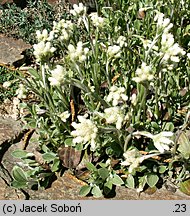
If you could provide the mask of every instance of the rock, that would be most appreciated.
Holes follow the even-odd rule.
[[[17,66],[21,65],[24,61],[24,57],[23,52],[32,47],[30,44],[25,43],[22,39],[17,39],[19,40],[9,37],[4,36],[6,35],[0,34],[0,64],[7,65],[12,65]]]
[[[0,146],[2,149],[4,145],[9,145],[14,142],[18,141],[23,131],[21,124],[19,121],[16,121],[10,118],[5,118],[5,119],[0,117]]]

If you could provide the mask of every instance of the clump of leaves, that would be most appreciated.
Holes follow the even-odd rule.
[[[70,13],[74,17],[54,22],[52,30],[43,29],[37,32],[38,43],[33,46],[38,68],[28,70],[31,76],[23,79],[27,90],[32,91],[39,99],[38,103],[25,104],[31,114],[27,116],[28,126],[35,128],[40,137],[39,142],[39,151],[44,154],[43,146],[47,146],[57,160],[62,160],[63,167],[80,170],[85,169],[90,173],[86,181],[88,185],[81,188],[80,195],[91,194],[96,197],[109,194],[116,185],[124,185],[130,188],[136,188],[139,193],[147,187],[153,188],[170,179],[176,185],[189,178],[190,162],[189,164],[190,150],[189,139],[186,134],[189,127],[190,106],[189,101],[189,74],[190,62],[188,48],[179,44],[178,37],[182,38],[181,33],[174,34],[173,29],[180,24],[178,17],[172,17],[174,8],[169,8],[166,12],[159,2],[155,6],[150,2],[139,2],[138,6],[134,0],[128,4],[123,1],[118,1],[115,10],[111,7],[102,7],[100,14],[88,14],[85,5],[74,6]],[[137,12],[145,12],[144,18],[139,18]],[[47,161],[51,168],[53,160]],[[32,178],[40,177],[36,172]],[[179,5],[186,10],[186,5]],[[17,173],[22,172],[17,166]],[[170,17],[177,22],[172,23]],[[26,178],[20,177],[26,182]],[[62,154],[60,155],[60,146]]]
[[[9,70],[9,69],[4,67],[0,67],[0,102],[2,102],[6,99],[10,99],[16,95],[16,91],[18,87],[19,81],[20,80],[16,80],[17,78],[18,73],[15,71]],[[4,82],[8,82],[7,81],[11,83],[11,84],[8,88],[4,88],[3,85]]]
[[[0,16],[0,33],[6,34],[6,35],[15,37],[16,38],[21,38],[25,41],[31,44],[35,43],[36,39],[35,35],[37,30],[45,29],[50,30],[51,27],[56,15],[55,12],[55,8],[51,5],[46,2],[48,1],[34,1],[30,0],[27,2],[27,6],[23,9],[19,7],[16,6],[16,4],[7,4],[7,8],[2,8]],[[61,13],[61,17],[64,16],[64,11],[62,15]]]

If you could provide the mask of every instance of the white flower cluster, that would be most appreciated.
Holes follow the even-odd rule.
[[[129,166],[129,170],[128,168],[129,173],[132,173],[134,169],[138,167],[142,161],[141,155],[137,149],[134,149],[126,151],[123,155],[125,159],[125,161],[121,162],[121,165],[125,166]]]
[[[50,57],[52,56],[56,49],[56,48],[52,46],[50,42],[40,41],[42,42],[37,43],[39,44],[34,44],[33,47],[34,48],[34,52],[33,52],[35,57],[36,57],[37,62],[40,62],[43,58]]]
[[[48,78],[49,82],[50,80],[50,85],[54,86],[58,86],[62,84],[64,82],[64,78],[66,73],[64,67],[60,66],[62,65],[57,65],[55,69],[50,71],[51,73],[51,77]]]
[[[50,33],[50,35],[54,35],[54,37],[59,39],[60,41],[64,40],[68,40],[72,34],[73,33],[74,25],[71,21],[68,21],[63,19],[58,22],[55,22],[54,20],[53,25],[53,29]]]
[[[106,101],[109,102],[113,101],[112,102],[112,105],[115,106],[117,106],[119,104],[125,102],[123,101],[127,101],[128,98],[126,94],[125,95],[126,89],[123,87],[118,87],[114,85],[114,87],[113,85],[110,89],[110,92],[108,96],[106,97]]]
[[[133,135],[138,135],[136,136],[142,135],[152,139],[154,143],[154,145],[158,150],[160,153],[164,153],[165,150],[169,151],[170,148],[169,145],[175,143],[170,139],[167,137],[171,137],[173,136],[173,132],[167,131],[160,132],[159,134],[154,135],[148,132],[144,131],[138,131],[140,132],[136,131],[138,132],[133,133]]]
[[[97,112],[97,113],[101,118],[105,118],[106,122],[106,123],[111,124],[115,124],[117,129],[120,130],[122,126],[123,120],[124,122],[125,117],[123,113],[123,111],[120,107],[116,107],[116,106],[114,107],[110,107],[105,109],[104,112],[104,113]]]
[[[7,88],[6,89],[10,87],[12,83],[10,82],[12,81],[5,81],[3,84],[3,88]]]
[[[36,35],[38,42],[44,41],[48,40],[48,32],[45,28],[42,32],[39,30],[36,31]]]
[[[122,36],[119,36],[118,40],[117,38],[117,45],[118,43],[121,48],[123,47],[127,47],[126,37]]]
[[[76,49],[72,44],[69,44],[68,49],[68,53],[72,61],[77,61],[82,62],[86,60],[88,52],[89,52],[89,49],[87,48],[83,48],[83,44],[80,40],[77,44],[77,45]]]
[[[137,76],[132,78],[135,82],[139,83],[147,80],[149,81],[153,79],[154,77],[152,73],[151,75],[151,66],[147,66],[145,62],[142,62],[141,68],[139,68],[136,70],[136,74]]]
[[[105,19],[103,17],[99,17],[97,13],[91,13],[90,16],[92,23],[95,27],[103,27],[104,23],[105,23]]]
[[[73,5],[73,9],[71,10],[70,11],[71,14],[75,16],[83,15],[86,14],[86,7],[82,4],[84,3],[79,3],[79,5],[75,4]]]
[[[168,18],[164,18],[164,14],[159,12],[157,12],[156,17],[155,15],[154,21],[157,21],[157,28],[160,29],[164,30],[164,32],[168,32],[173,26],[173,25],[174,24],[170,23],[170,19]]]
[[[113,58],[119,58],[121,54],[121,47],[117,45],[112,45],[114,46],[109,46],[107,52],[108,56],[111,58],[115,57]]]
[[[185,55],[185,51],[181,48],[180,48],[178,43],[174,43],[174,38],[172,34],[167,32],[166,32],[164,33],[163,33],[161,41],[161,46],[160,55],[164,56],[163,57],[163,61],[166,62],[169,60],[171,60],[173,62],[179,62],[179,60],[180,60],[178,55]]]
[[[139,167],[140,163],[141,163],[145,160],[152,157],[159,155],[159,154],[156,153],[156,154],[141,155],[139,151],[135,148],[128,150],[123,154],[123,155],[125,159],[125,161],[121,162],[121,165],[125,166],[129,166],[129,170],[128,168],[129,173],[132,173],[135,169]]]
[[[167,63],[168,61],[169,60],[173,62],[179,62],[179,60],[180,60],[178,55],[185,55],[185,51],[181,48],[180,48],[179,44],[175,43],[174,41],[174,37],[169,31],[173,26],[172,22],[171,24],[169,18],[164,18],[164,14],[159,12],[157,12],[157,14],[154,19],[156,22],[157,20],[157,27],[158,31],[160,30],[164,31],[163,32],[161,40],[161,47],[159,55],[162,56],[163,56],[162,61],[163,62]]]
[[[70,115],[71,114],[67,111],[64,112],[59,115],[59,116],[63,122],[66,122]]]
[[[91,145],[91,149],[93,152],[96,148],[96,142],[95,140],[97,135],[98,129],[95,124],[92,120],[86,118],[86,116],[78,116],[78,119],[80,123],[72,122],[72,126],[76,129],[75,130],[71,132],[71,135],[76,138],[73,139],[73,143],[82,143],[84,144],[89,143]]]

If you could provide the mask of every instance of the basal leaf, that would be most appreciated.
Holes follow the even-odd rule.
[[[128,188],[133,188],[131,189],[135,188],[135,184],[134,177],[130,174],[129,174],[125,184]]]
[[[34,154],[33,153],[29,153],[24,150],[18,149],[14,151],[10,154],[14,157],[17,158],[25,158],[34,156]]]
[[[98,169],[98,172],[101,178],[104,180],[109,176],[109,172],[107,168],[102,168]]]
[[[79,193],[80,196],[85,196],[89,194],[91,190],[91,186],[89,185],[84,185],[86,186],[82,186]]]
[[[27,178],[25,173],[24,173],[23,169],[17,166],[14,166],[12,171],[12,175],[15,180],[19,182],[27,182]]]
[[[92,193],[95,198],[97,198],[102,197],[102,193],[99,187],[95,185],[92,190]]]
[[[190,157],[190,141],[187,136],[185,132],[181,132],[178,138],[177,143],[179,144],[178,149],[178,150],[182,155],[185,159],[189,159]]]
[[[118,185],[119,186],[125,183],[123,181],[118,175],[115,174],[111,180],[114,185]]]
[[[157,183],[159,179],[159,177],[155,174],[151,174],[147,176],[147,183],[150,187],[154,187]]]
[[[86,164],[87,169],[91,171],[97,171],[97,169],[92,163],[88,162]]]

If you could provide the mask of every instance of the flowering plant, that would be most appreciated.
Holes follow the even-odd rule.
[[[148,186],[156,187],[160,181],[165,182],[172,177],[176,184],[189,177],[189,160],[190,155],[184,154],[185,148],[190,152],[190,147],[183,144],[181,135],[176,133],[177,127],[181,130],[187,130],[189,126],[189,94],[181,95],[180,89],[186,89],[189,93],[189,71],[188,48],[180,46],[172,32],[173,25],[169,18],[152,6],[139,10],[146,12],[145,18],[138,19],[133,11],[137,10],[135,5],[130,6],[124,3],[118,3],[119,10],[114,10],[110,7],[102,7],[99,13],[87,14],[87,8],[81,2],[70,11],[71,19],[54,22],[52,31],[43,30],[37,32],[38,43],[33,46],[37,64],[37,70],[30,69],[30,77],[24,79],[27,89],[35,94],[39,102],[27,105],[31,115],[27,120],[30,127],[34,127],[40,136],[40,146],[42,154],[45,161],[55,173],[64,167],[78,169],[86,167],[91,175],[85,180],[88,184],[82,188],[80,194],[85,195],[91,193],[97,197],[103,194],[107,195],[114,189],[113,185],[124,185],[131,188],[137,188],[139,193]],[[77,155],[76,151],[81,152],[78,165],[68,166],[61,162],[60,151],[71,150]],[[45,171],[42,167],[31,174],[37,175]],[[126,14],[122,13],[121,7],[125,7]],[[183,108],[187,111],[180,113]],[[47,153],[51,159],[47,158]]]

